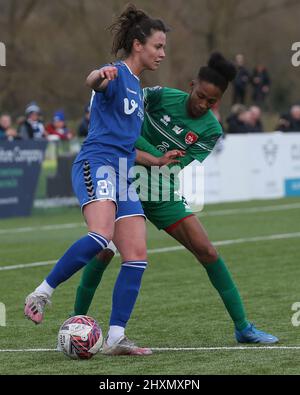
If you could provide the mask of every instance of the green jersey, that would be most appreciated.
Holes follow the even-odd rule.
[[[217,141],[222,134],[222,127],[211,110],[199,118],[192,118],[187,111],[187,102],[190,94],[176,89],[157,87],[144,89],[145,117],[143,124],[141,136],[136,143],[136,148],[149,153],[155,156],[161,156],[166,152],[175,149],[185,150],[186,154],[180,161],[179,165],[181,169],[188,165],[194,160],[203,161],[213,149]],[[142,195],[140,200],[150,200]],[[157,178],[156,183],[161,184],[161,179]],[[175,189],[174,184],[174,178],[171,183]],[[152,187],[153,185],[153,176],[152,174]],[[150,173],[150,168],[147,172]]]
[[[143,147],[143,138],[158,150],[163,153],[173,149],[180,149],[186,151],[186,156],[181,159],[181,166],[185,167],[194,160],[202,161],[207,157],[214,147],[217,141],[222,134],[222,127],[211,110],[199,118],[193,118],[188,115],[187,106],[188,94],[180,90],[168,88],[154,87],[154,88],[144,88],[145,114],[145,119],[143,124],[141,137],[136,144],[136,148]],[[160,155],[157,151],[155,157]],[[156,151],[150,150],[154,153]]]

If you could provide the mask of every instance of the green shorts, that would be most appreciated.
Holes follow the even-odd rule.
[[[192,211],[183,197],[182,200],[177,201],[165,202],[141,202],[146,216],[159,230],[167,228],[186,217],[193,215]]]

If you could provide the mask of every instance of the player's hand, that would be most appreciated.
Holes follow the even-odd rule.
[[[181,150],[175,150],[177,149],[166,152],[162,157],[159,158],[159,166],[162,166],[176,163],[180,163],[179,159],[177,159],[185,156],[185,151]]]
[[[114,66],[105,66],[100,69],[99,70],[99,74],[102,79],[106,79],[110,81],[116,79],[118,75],[118,69]]]

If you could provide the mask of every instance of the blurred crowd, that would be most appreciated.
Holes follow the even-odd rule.
[[[72,139],[75,137],[84,137],[88,134],[89,117],[90,115],[89,106],[85,106],[82,118],[76,130],[72,130],[68,126],[64,110],[59,110],[55,111],[51,120],[49,123],[45,123],[41,109],[36,102],[32,102],[26,107],[24,116],[21,116],[17,118],[14,125],[12,118],[9,114],[4,113],[0,115],[0,141],[6,140],[10,141],[15,140],[46,139],[50,141],[55,141],[62,140],[67,141]]]
[[[245,65],[245,60],[243,54],[237,54],[235,58],[235,63],[237,70],[237,74],[235,79],[233,82],[233,89],[232,104],[245,104],[246,98],[250,94],[253,105],[264,108],[267,108],[268,104],[267,100],[270,92],[271,83],[271,79],[268,71],[265,65],[261,64],[257,64],[251,72]],[[250,91],[248,94],[248,89]]]
[[[268,110],[268,101],[271,85],[271,79],[267,68],[262,64],[257,64],[251,72],[246,66],[243,54],[237,54],[235,58],[235,62],[237,69],[237,74],[235,79],[232,84],[232,105],[230,113],[225,120],[221,119],[217,102],[213,110],[216,116],[222,125],[225,133],[257,133],[265,131],[262,116],[264,111]],[[88,130],[90,110],[88,105],[83,110],[82,118],[76,128],[78,130],[73,130],[68,127],[66,116],[64,110],[59,110],[55,111],[49,123],[45,123],[42,111],[36,102],[31,102],[25,109],[24,115],[17,118],[14,123],[9,114],[4,113],[0,115],[0,141],[6,140],[11,141],[17,139],[46,139],[50,141],[66,140],[70,140],[76,137],[86,137]],[[271,130],[287,132],[300,132],[300,104],[295,104],[285,113],[279,115],[277,123],[271,126]],[[246,102],[251,104],[246,107]]]
[[[88,132],[89,120],[90,115],[89,106],[84,107],[82,118],[77,126],[77,130],[71,130],[68,126],[65,114],[63,110],[58,110],[54,112],[51,122],[45,123],[39,106],[35,103],[30,103],[25,110],[25,115],[18,118],[15,122],[15,126],[13,126],[12,118],[9,114],[3,113],[0,117],[0,142],[5,140],[10,141],[20,139],[24,140],[33,139],[46,139],[49,141],[55,141],[62,140],[66,141],[71,140],[75,137],[86,137]],[[219,113],[217,104],[213,110],[222,125],[225,133],[255,133],[264,132],[265,130],[262,118],[262,111],[260,107],[256,105],[252,105],[248,108],[243,104],[234,104],[228,117],[223,121]],[[286,132],[300,132],[300,105],[297,104],[292,106],[288,112],[280,115],[278,121],[271,130]]]
[[[263,112],[269,110],[269,105],[268,100],[271,87],[271,80],[269,72],[264,64],[257,64],[251,72],[246,66],[243,54],[237,54],[235,58],[235,63],[237,70],[237,74],[235,79],[232,84],[232,105],[230,113],[224,121],[222,120],[218,110],[218,103],[213,110],[223,127],[225,133],[257,133],[266,131],[263,122]],[[285,113],[279,115],[277,122],[273,125],[270,130],[286,132],[300,132],[300,104],[295,104]],[[251,103],[247,108],[246,102]]]
[[[262,119],[262,112],[261,108],[255,105],[248,107],[242,104],[234,104],[229,115],[226,119],[226,126],[222,125],[226,133],[257,133],[266,131]],[[300,132],[300,105],[296,104],[291,106],[288,112],[280,115],[277,122],[270,131],[295,132]]]

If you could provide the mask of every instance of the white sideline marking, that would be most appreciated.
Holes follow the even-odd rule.
[[[39,262],[24,264],[16,265],[12,265],[8,266],[0,267],[0,271],[6,270],[10,270],[26,268],[33,267],[45,266],[53,264],[57,262],[59,260],[52,260],[48,261]]]
[[[237,214],[243,214],[263,212],[281,211],[300,208],[300,203],[295,203],[291,204],[287,204],[256,207],[249,208],[229,209],[219,210],[204,212],[200,212],[200,217],[207,216],[219,216]],[[0,234],[6,234],[28,232],[44,230],[50,230],[69,229],[78,227],[82,227],[86,226],[84,222],[78,222],[80,223],[75,223],[61,224],[40,226],[24,227],[8,229],[0,229]]]
[[[299,350],[300,346],[236,346],[228,347],[194,347],[190,348],[186,347],[176,348],[150,348],[154,351],[225,351],[248,350]],[[0,352],[61,352],[56,349],[0,349]]]
[[[300,237],[300,232],[294,232],[296,233],[277,234],[266,236],[255,237],[235,239],[231,240],[227,240],[212,242],[216,246],[222,246],[236,244],[252,242],[264,241],[285,239],[296,238]],[[56,263],[58,259],[54,260],[46,261],[24,264],[6,266],[0,267],[0,271],[27,268],[41,266],[45,266],[50,265]],[[162,253],[167,252],[171,252],[185,249],[185,247],[180,245],[178,246],[166,247],[162,248],[150,249],[148,250],[148,254]]]
[[[0,350],[0,352],[42,352],[57,351],[57,349],[53,348],[25,348],[27,349],[13,350]]]
[[[211,211],[201,213],[200,216],[218,216],[236,214],[242,214],[253,213],[264,212],[281,211],[300,208],[300,203],[294,203],[292,204],[288,204],[276,205],[266,206],[247,208],[227,209]]]
[[[236,351],[234,350],[239,350],[264,349],[262,350],[271,349],[300,349],[300,346],[235,346],[229,347],[223,346],[225,347],[207,347],[189,348],[185,347],[177,348],[150,348],[154,351],[215,351],[230,350]]]
[[[9,229],[0,229],[0,234],[4,234],[19,233],[36,231],[45,230],[51,230],[68,229],[85,226],[85,225],[84,221],[79,223],[72,223],[62,224],[50,225],[31,227],[25,227]]]

